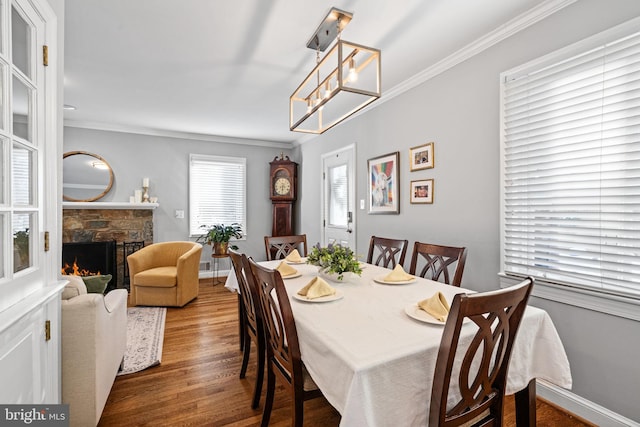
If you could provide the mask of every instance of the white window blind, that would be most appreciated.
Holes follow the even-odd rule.
[[[204,226],[210,226],[216,224],[223,224],[228,225],[236,223],[241,224],[243,234],[247,234],[246,225],[246,158],[241,158],[190,154],[190,233],[193,237],[204,233]]]
[[[549,282],[572,285],[635,298],[640,297],[640,32],[556,63],[505,77],[502,89],[503,152],[502,235],[502,266],[504,272],[537,277]]]

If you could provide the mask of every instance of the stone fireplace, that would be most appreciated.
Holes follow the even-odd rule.
[[[153,243],[153,210],[158,204],[143,204],[144,208],[139,204],[128,206],[124,204],[113,205],[115,204],[94,202],[81,204],[83,206],[76,208],[74,203],[63,203],[63,220],[62,243],[114,242],[115,248],[115,264],[114,273],[102,273],[114,275],[110,289],[114,282],[119,287],[125,287],[125,247],[127,243],[136,242],[136,247]],[[63,257],[65,252],[63,244]]]

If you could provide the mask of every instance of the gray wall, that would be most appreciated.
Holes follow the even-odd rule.
[[[128,202],[135,189],[141,188],[143,178],[148,177],[150,181],[149,195],[158,197],[159,207],[154,210],[154,241],[189,240],[188,167],[190,153],[242,157],[247,158],[247,238],[236,243],[240,249],[258,260],[265,259],[264,236],[271,234],[271,204],[268,185],[269,162],[282,152],[289,154],[289,150],[278,147],[264,147],[175,138],[69,127],[64,128],[64,151],[83,150],[100,155],[111,165],[115,176],[113,188],[100,202]],[[202,260],[211,260],[211,246],[204,245]],[[179,219],[175,217],[175,210],[185,210],[185,219]],[[229,267],[221,265],[222,270]]]
[[[365,210],[357,210],[357,253],[366,254],[369,236],[376,235],[445,244],[466,246],[469,251],[462,286],[481,291],[498,287],[499,255],[499,140],[499,76],[502,72],[640,15],[640,2],[633,0],[582,0],[409,91],[297,147],[295,153],[302,160],[301,181],[300,226],[311,242],[319,241],[321,234],[318,182],[321,170],[320,155],[355,142],[357,153],[357,199],[367,199],[367,159],[400,150],[400,215],[368,215]],[[640,420],[640,383],[638,379],[637,356],[640,352],[639,323],[534,297],[531,303],[547,310],[552,317],[569,355],[574,382],[574,393],[633,420]],[[435,141],[435,169],[409,172],[408,148],[430,141]],[[434,177],[434,205],[410,205],[408,195],[409,181]]]

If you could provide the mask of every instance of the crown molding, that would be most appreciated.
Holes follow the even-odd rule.
[[[283,142],[230,137],[224,136],[157,129],[106,123],[72,120],[64,120],[64,126],[69,127],[96,130],[118,132],[151,136],[174,138],[179,139],[232,144],[239,145],[245,145],[284,149],[292,149],[294,145],[290,142]]]
[[[578,0],[548,0],[539,4],[503,25],[457,51],[442,60],[418,73],[383,93],[380,98],[363,109],[344,120],[345,122],[353,119],[369,111],[422,84],[457,65],[510,37],[572,4]],[[306,135],[292,142],[296,145],[307,143],[320,135]]]

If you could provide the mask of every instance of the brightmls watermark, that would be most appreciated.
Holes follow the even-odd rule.
[[[25,426],[52,427],[69,427],[69,404],[51,405],[0,405],[0,427]]]

